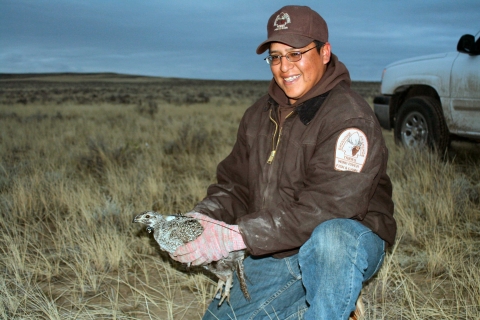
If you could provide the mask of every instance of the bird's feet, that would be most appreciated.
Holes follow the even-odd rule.
[[[223,286],[226,283],[223,280],[219,279],[215,293],[215,299],[220,299],[222,298]]]
[[[232,281],[233,283],[233,277],[232,275],[228,277],[227,278],[225,282],[221,279],[219,279],[217,286],[216,292],[215,293],[215,297],[216,299],[220,299],[220,301],[218,305],[220,307],[225,300],[226,300],[229,305],[230,303],[230,299],[229,301],[231,287],[233,286]],[[225,290],[223,290],[224,285],[225,286]]]

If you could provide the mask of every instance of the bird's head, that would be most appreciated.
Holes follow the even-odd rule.
[[[136,223],[142,223],[146,225],[147,225],[147,231],[151,232],[151,231],[155,225],[159,222],[163,221],[164,219],[162,215],[156,212],[150,211],[146,211],[134,217],[133,221],[131,222]]]

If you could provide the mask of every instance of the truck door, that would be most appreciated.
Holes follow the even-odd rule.
[[[452,66],[451,79],[451,112],[454,125],[452,133],[458,132],[468,136],[474,136],[478,137],[480,134],[480,55],[470,55],[466,53],[459,53]]]

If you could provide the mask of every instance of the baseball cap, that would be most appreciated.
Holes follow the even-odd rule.
[[[288,45],[294,48],[299,48],[304,47],[314,40],[322,41],[323,43],[328,42],[328,28],[324,19],[316,12],[307,6],[284,6],[273,14],[270,18],[267,25],[267,31],[268,39],[261,43],[256,50],[257,55],[267,51],[271,42],[280,42]]]

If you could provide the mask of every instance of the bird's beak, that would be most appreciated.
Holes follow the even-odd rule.
[[[134,216],[132,223],[134,223],[138,222],[137,218],[139,217],[137,215],[135,218]]]

